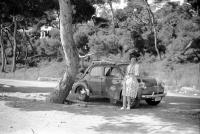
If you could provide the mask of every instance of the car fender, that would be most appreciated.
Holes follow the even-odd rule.
[[[90,91],[86,82],[84,81],[80,81],[75,83],[74,83],[72,87],[72,92],[74,93],[78,92],[76,91],[78,86],[82,86],[85,87],[86,92],[89,97]]]

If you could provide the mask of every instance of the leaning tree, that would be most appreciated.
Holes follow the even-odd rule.
[[[66,71],[63,76],[59,83],[55,92],[51,93],[50,100],[51,102],[58,103],[64,103],[64,102],[70,91],[75,80],[76,76],[78,72],[79,62],[79,57],[78,52],[73,39],[73,30],[72,23],[81,22],[90,19],[91,15],[95,13],[95,11],[92,7],[89,2],[82,0],[57,0],[59,1],[60,13],[60,32],[61,42],[63,49],[66,62]],[[76,14],[73,15],[73,10],[76,10]],[[72,4],[74,4],[73,8],[72,10]]]

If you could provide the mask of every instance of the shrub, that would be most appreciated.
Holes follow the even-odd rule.
[[[61,49],[61,42],[59,40],[55,39],[47,38],[43,38],[45,39],[41,39],[37,40],[35,44],[34,45],[37,51],[37,54],[42,55],[46,55],[54,57],[52,58],[57,58],[62,56]]]
[[[88,45],[91,49],[91,51],[99,52],[103,53],[107,53],[116,54],[118,53],[119,43],[119,41],[117,37],[113,35],[97,35],[99,36],[93,35],[95,36],[91,36],[89,40]]]
[[[53,39],[60,40],[60,33],[59,29],[54,28],[54,30],[53,28],[50,32],[50,37]]]
[[[88,37],[89,36],[85,33],[83,32],[79,32],[79,31],[75,33],[74,36],[75,43],[77,48],[83,52],[84,54],[88,52],[89,52],[89,48],[87,44],[89,40]]]

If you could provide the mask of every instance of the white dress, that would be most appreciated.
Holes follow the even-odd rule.
[[[131,65],[130,65],[127,67],[127,71],[126,76],[125,75],[122,85],[123,83],[123,88],[122,95],[125,96],[129,96],[133,98],[136,98],[139,86],[138,82],[135,76],[136,75],[138,75],[138,71],[136,73],[136,66],[134,65],[135,66]],[[137,68],[138,70],[138,66]]]

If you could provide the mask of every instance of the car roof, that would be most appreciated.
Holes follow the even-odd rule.
[[[108,61],[102,60],[96,60],[92,61],[92,62],[87,68],[82,76],[83,78],[85,76],[88,71],[92,68],[96,66],[120,66],[123,65],[121,66],[125,65],[125,66],[129,64],[128,62],[115,62],[107,60]]]
[[[92,67],[94,65],[104,65],[102,66],[107,65],[112,65],[110,66],[114,65],[113,66],[123,65],[127,65],[130,63],[126,62],[122,62],[114,61],[116,62],[112,61],[99,60],[97,61],[92,61],[92,65],[91,63]]]

